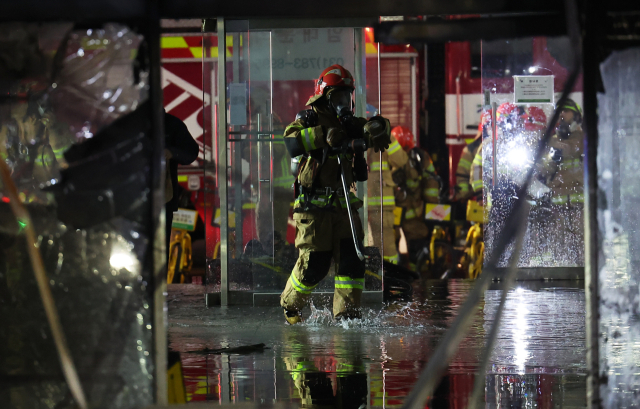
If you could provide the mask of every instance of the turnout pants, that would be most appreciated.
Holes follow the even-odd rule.
[[[382,252],[384,259],[394,264],[398,264],[398,254],[396,244],[396,239],[394,225],[394,214],[393,212],[394,206],[384,206],[383,209],[382,222],[380,219],[380,206],[369,206],[369,220],[374,246],[382,250]],[[382,232],[384,243],[381,243],[381,226],[382,228]]]
[[[299,257],[283,292],[281,296],[281,305],[288,310],[295,311],[301,310],[307,303],[313,290],[328,273],[333,259],[336,268],[333,313],[335,317],[347,315],[358,310],[361,303],[361,296],[364,286],[365,263],[358,258],[354,247],[347,210],[343,209],[336,209],[332,211],[324,211],[320,210],[294,214],[294,219],[296,223],[296,236],[295,245],[299,250]],[[353,212],[354,222],[359,240],[362,241],[364,235],[360,219],[357,212]]]

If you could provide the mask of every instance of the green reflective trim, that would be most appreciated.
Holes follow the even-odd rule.
[[[458,169],[462,168],[463,169],[470,169],[471,165],[471,162],[465,159],[461,158],[458,165]]]
[[[384,256],[383,259],[393,264],[398,264],[399,260],[399,255],[397,254],[393,256]]]
[[[408,209],[405,213],[405,220],[407,220],[415,218],[417,215],[414,209]]]
[[[391,206],[395,206],[395,197],[393,196],[383,196],[382,200],[382,205],[387,206],[387,205]],[[380,197],[372,197],[368,198],[368,204],[372,206],[379,205],[381,204],[381,202]]]
[[[302,136],[301,139],[304,147],[307,152],[313,150],[317,149],[316,148],[314,141],[314,136],[313,129],[311,128],[305,128],[300,131]]]
[[[395,141],[390,144],[388,149],[387,152],[390,156],[391,155],[395,153],[399,150],[401,149],[401,145],[396,141]]]
[[[482,155],[478,154],[477,154],[474,159],[473,162],[474,165],[482,165]]]
[[[335,276],[335,288],[360,289],[364,289],[364,278],[353,278],[346,276]]]
[[[274,183],[274,187],[290,187],[293,183],[295,178],[291,177],[278,177],[280,178],[275,178]]]
[[[317,206],[325,206],[328,204],[329,200],[325,195],[325,197],[321,196],[315,196],[317,197],[312,197],[310,201],[313,204]]]
[[[317,285],[309,286],[303,284],[293,275],[295,274],[291,274],[290,277],[290,281],[295,289],[299,292],[303,294],[310,294],[312,291]]]
[[[407,180],[406,183],[407,187],[412,188],[414,188],[418,186],[420,182],[420,179],[413,180],[411,179],[409,180]]]
[[[553,198],[551,200],[553,204],[560,205],[574,203],[584,203],[584,194],[580,193],[576,194],[574,194],[551,197]]]
[[[350,205],[352,205],[360,201],[354,194],[350,192],[349,195],[349,201]],[[346,199],[343,197],[339,197],[339,201],[342,207],[345,208],[346,208]]]
[[[433,164],[434,163],[430,163],[426,170],[428,173],[435,174],[435,168]]]
[[[389,166],[388,162],[384,161],[383,161],[381,166],[379,161],[377,161],[371,163],[370,168],[371,171],[379,171],[380,169],[385,170],[389,170]]]
[[[355,281],[360,282],[364,284],[364,278],[352,278],[348,276],[341,276],[337,275],[336,277],[335,275],[335,281],[346,282],[351,281]]]
[[[483,181],[481,180],[474,180],[471,184],[471,185],[475,192],[476,191],[483,188]]]
[[[439,189],[435,188],[428,188],[424,190],[427,195],[433,195],[437,196],[439,192]]]
[[[469,191],[469,184],[460,184],[459,183],[458,188],[461,193],[465,193]]]
[[[294,132],[297,131],[304,129],[304,126],[300,124],[294,123],[286,127],[284,134],[285,138],[286,136],[286,135],[290,134],[289,130],[294,128]]]

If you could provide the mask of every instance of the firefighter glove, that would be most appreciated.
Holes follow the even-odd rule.
[[[364,125],[365,140],[368,140],[367,146],[372,146],[376,152],[380,151],[384,151],[388,148],[391,141],[390,138],[390,125],[388,120],[379,116],[374,117]]]
[[[326,140],[329,146],[333,147],[340,147],[347,138],[346,133],[342,130],[338,128],[328,128],[326,136]]]

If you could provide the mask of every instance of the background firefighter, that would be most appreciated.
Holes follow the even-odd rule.
[[[360,309],[361,296],[364,286],[365,264],[357,257],[346,206],[358,209],[363,203],[351,192],[343,192],[340,180],[341,172],[335,150],[350,146],[349,153],[344,154],[343,169],[347,186],[368,179],[367,167],[362,150],[371,147],[380,150],[388,149],[390,141],[390,126],[388,121],[380,116],[369,119],[353,117],[352,93],[355,88],[353,76],[341,65],[332,65],[323,71],[316,83],[314,94],[307,103],[312,108],[299,113],[295,121],[286,128],[284,137],[286,146],[292,158],[300,157],[295,185],[294,219],[296,224],[296,247],[301,252],[281,297],[281,303],[288,323],[293,324],[301,321],[300,311],[306,304],[312,291],[327,274],[333,260],[336,267],[333,313],[336,318],[357,318],[361,316]],[[356,212],[352,212],[357,236],[360,243],[364,237],[361,221]],[[362,149],[354,149],[357,143]]]
[[[466,146],[463,150],[458,164],[456,170],[456,181],[455,192],[453,198],[454,201],[465,200],[473,196],[474,192],[470,183],[470,175],[472,163],[481,145],[484,138],[483,135],[486,135],[491,124],[491,113],[488,111],[484,111],[481,115],[477,133],[473,141]]]
[[[568,99],[559,105],[560,115],[554,134],[549,141],[549,153],[543,157],[539,174],[539,179],[543,181],[550,190],[547,196],[537,202],[547,209],[548,231],[553,232],[554,240],[559,246],[549,246],[554,250],[571,249],[570,253],[562,254],[550,254],[551,258],[555,263],[563,262],[567,265],[578,266],[584,265],[584,240],[583,217],[584,196],[583,192],[584,176],[584,138],[581,126],[582,118],[581,108],[572,99]]]
[[[384,244],[383,253],[383,258],[391,263],[398,264],[397,241],[394,226],[394,216],[395,200],[394,191],[395,185],[392,178],[392,170],[403,167],[408,161],[408,156],[397,141],[393,133],[400,127],[395,127],[391,133],[391,142],[388,149],[380,155],[370,151],[369,168],[370,172],[368,185],[369,195],[369,206],[379,209],[382,203],[382,217],[370,217],[370,224],[374,246],[382,249],[380,234],[382,223],[382,235]],[[382,174],[382,192],[380,192],[380,174]]]
[[[392,132],[403,150],[407,153],[408,159],[405,165],[393,170],[392,177],[396,186],[395,191],[396,217],[395,224],[401,228],[407,241],[409,257],[409,268],[415,271],[417,259],[423,248],[428,247],[429,229],[424,220],[425,203],[439,203],[439,180],[432,161],[427,152],[415,146],[415,138],[409,129],[405,127],[395,127]]]

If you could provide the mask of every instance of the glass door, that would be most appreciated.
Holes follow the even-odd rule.
[[[534,166],[534,175],[527,193],[527,201],[531,204],[523,249],[517,261],[519,267],[545,268],[547,276],[552,277],[548,268],[584,267],[583,204],[583,168],[582,97],[582,82],[581,77],[567,102],[558,101],[568,75],[570,49],[569,38],[529,37],[515,40],[482,41],[482,89],[490,94],[490,105],[485,105],[483,109],[492,112],[495,123],[482,145],[480,161],[484,190],[484,203],[488,213],[488,222],[485,229],[485,244],[488,255],[492,251],[497,235],[507,222],[506,217],[516,198],[516,190],[523,184],[526,173]],[[552,136],[540,162],[533,164],[535,152],[557,105],[561,111],[560,119],[554,125]],[[508,264],[513,248],[508,248],[499,264],[504,267]],[[495,131],[495,139],[489,136]]]
[[[207,291],[217,291],[216,283],[225,281],[233,303],[251,303],[254,292],[276,297],[282,291],[298,258],[298,252],[295,246],[296,229],[293,217],[294,196],[291,158],[284,144],[284,131],[300,111],[308,109],[307,100],[313,95],[315,82],[323,70],[332,64],[339,64],[351,71],[356,83],[355,100],[355,116],[370,117],[377,108],[367,110],[367,99],[378,101],[378,96],[367,97],[367,63],[377,64],[377,56],[368,60],[365,50],[365,29],[349,27],[309,28],[262,28],[250,21],[234,21],[228,23],[226,32],[224,74],[219,69],[222,46],[216,33],[204,33],[204,41],[215,47],[216,61],[204,62],[203,75],[208,76],[203,83],[220,84],[214,97],[224,109],[210,108],[209,139],[216,162],[217,193],[210,196],[213,218],[209,221],[220,228],[220,239],[207,240],[210,245],[207,252],[212,267],[208,279],[212,286]],[[351,191],[365,203],[359,211],[361,220],[365,220],[365,247],[368,254],[365,290],[382,291],[382,259],[372,237],[381,233],[369,225],[381,226],[380,220],[371,224],[371,218],[380,218],[379,203],[370,207],[368,197],[371,193],[364,181],[351,186]],[[333,292],[334,270],[333,265],[328,275],[316,288],[317,292]],[[223,214],[227,215],[227,229],[222,228]],[[215,261],[221,257],[225,247],[227,260]],[[220,88],[223,84],[219,75],[224,75],[224,91]]]

